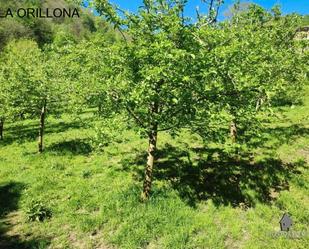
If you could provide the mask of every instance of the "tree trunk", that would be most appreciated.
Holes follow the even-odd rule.
[[[40,117],[40,121],[39,138],[38,145],[39,153],[42,153],[43,151],[44,132],[45,125],[46,109],[46,101],[45,101],[41,111]]]
[[[235,143],[237,139],[237,125],[235,120],[232,120],[230,126],[230,135],[233,143]]]
[[[3,136],[4,124],[4,120],[0,120],[0,140],[3,140]]]
[[[142,202],[143,201],[147,201],[149,198],[151,192],[152,182],[154,164],[156,159],[157,140],[158,128],[158,123],[155,119],[159,111],[159,104],[157,101],[153,101],[155,102],[152,102],[149,109],[151,119],[152,118],[153,119],[150,125],[150,129],[148,132],[148,141],[149,139],[148,153],[147,164],[145,170],[145,177],[143,187],[143,191],[141,195]],[[158,86],[156,88],[157,92],[158,92],[157,88]]]
[[[152,184],[152,179],[154,163],[156,158],[157,140],[157,124],[155,124],[150,132],[148,137],[149,139],[148,156],[147,161],[147,165],[145,171],[145,177],[144,181],[143,190],[141,197],[143,201],[144,201],[148,200],[150,195]]]

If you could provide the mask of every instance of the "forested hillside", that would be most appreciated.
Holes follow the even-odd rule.
[[[45,0],[41,1],[31,0],[14,0],[10,1],[4,0],[0,0],[0,10],[4,11],[8,8],[15,10],[19,8],[42,8],[42,10],[58,8],[78,8],[81,14],[81,18],[55,18],[51,19],[41,18],[20,18],[16,17],[12,18],[0,18],[0,50],[11,40],[16,39],[34,39],[40,47],[55,42],[67,41],[78,42],[84,39],[88,39],[94,33],[99,33],[104,34],[106,37],[115,38],[115,33],[109,24],[100,18],[93,15],[90,10],[81,7],[72,1],[58,0]]]
[[[222,1],[203,1],[204,12],[197,9],[195,18],[185,16],[186,1],[170,0],[145,0],[136,13],[125,11],[106,0],[86,1],[92,5],[82,5],[82,1],[46,0],[0,1],[0,10],[25,8],[60,9],[78,8],[81,17],[26,18],[12,17],[0,17],[0,249],[49,248],[148,248],[168,249],[241,248],[307,248],[309,241],[308,219],[309,211],[309,129],[308,40],[298,34],[300,27],[306,26],[307,18],[296,14],[283,15],[278,5],[269,10],[253,3],[243,5],[238,1],[231,8],[229,17],[222,21],[217,20]],[[280,220],[284,214],[288,222]]]

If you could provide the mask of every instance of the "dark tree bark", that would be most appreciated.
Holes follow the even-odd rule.
[[[150,130],[148,134],[149,145],[148,148],[148,153],[147,164],[145,170],[145,177],[143,187],[143,191],[141,195],[142,202],[143,201],[147,201],[149,198],[151,192],[153,175],[153,170],[156,158],[157,142],[158,129],[158,125],[157,121],[153,121],[151,125]],[[157,102],[153,102],[150,109],[152,117],[153,118],[158,112],[158,104]]]
[[[259,97],[256,103],[256,110],[257,112],[260,111],[260,110],[264,103],[264,98],[263,97]]]
[[[98,106],[98,111],[99,115],[101,115],[103,108],[103,107],[101,103],[99,103]]]
[[[152,181],[153,173],[154,163],[156,159],[157,141],[157,125],[154,125],[152,129],[149,134],[148,139],[149,139],[148,154],[147,163],[145,171],[145,176],[143,188],[142,197],[141,195],[143,201],[149,200],[148,199],[150,195],[152,185]]]
[[[4,126],[4,120],[0,120],[0,140],[3,140],[4,138],[3,134]]]
[[[232,122],[231,120],[230,129],[230,135],[233,142],[235,143],[237,139],[237,125],[235,120],[233,120]]]
[[[38,145],[39,153],[42,153],[43,152],[44,132],[45,125],[46,109],[46,101],[45,101],[41,111],[40,117],[40,121],[39,138]]]

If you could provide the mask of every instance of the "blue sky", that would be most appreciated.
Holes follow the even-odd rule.
[[[277,4],[281,5],[282,12],[286,14],[294,12],[301,14],[309,14],[309,0],[253,0],[244,2],[253,2],[258,4],[268,9]],[[141,7],[142,0],[111,0],[110,2],[114,3],[118,5],[123,9],[129,10],[133,12],[137,10],[140,5]],[[195,16],[195,7],[199,5],[202,11],[204,5],[202,5],[200,0],[189,0],[186,11],[186,15],[193,17]],[[224,17],[224,14],[223,14],[234,1],[232,0],[225,0],[225,2],[221,9],[220,16],[221,21]]]

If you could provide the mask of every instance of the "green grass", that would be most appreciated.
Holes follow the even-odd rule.
[[[5,133],[5,139],[0,145],[0,248],[172,248],[178,249],[185,248],[307,248],[309,241],[309,201],[308,197],[309,181],[308,165],[309,159],[309,90],[302,106],[288,107],[282,108],[281,117],[265,127],[265,142],[252,151],[254,158],[245,155],[237,159],[221,150],[220,146],[213,144],[205,149],[201,141],[197,136],[185,131],[178,137],[174,138],[164,133],[159,136],[160,157],[156,165],[153,195],[147,204],[139,202],[147,142],[132,131],[124,131],[122,137],[126,138],[125,142],[112,143],[101,153],[92,151],[90,141],[94,133],[92,128],[83,125],[92,121],[90,113],[84,114],[81,120],[75,120],[67,116],[61,119],[49,118],[47,127],[45,152],[41,155],[36,152],[37,121],[17,122],[8,126]],[[52,212],[52,217],[41,222],[31,222],[27,220],[27,211],[34,200]],[[284,212],[290,212],[294,223],[290,234],[279,233],[279,221]]]

